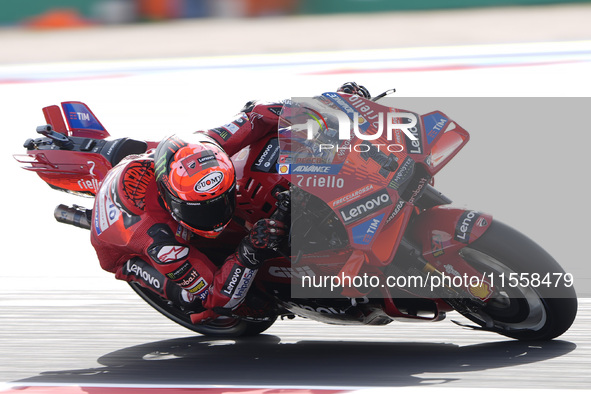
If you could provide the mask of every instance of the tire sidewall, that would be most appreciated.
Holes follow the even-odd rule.
[[[559,273],[564,275],[565,271],[549,254],[533,241],[519,232],[501,222],[494,220],[483,235],[467,247],[490,256],[517,273],[538,273],[542,277],[547,274]],[[542,286],[532,288],[540,299],[546,311],[546,323],[538,330],[500,331],[500,334],[513,338],[523,340],[550,340],[564,333],[571,325],[575,318],[578,304],[574,287],[563,286],[559,290]],[[481,324],[480,320],[466,313],[466,317],[475,322]]]

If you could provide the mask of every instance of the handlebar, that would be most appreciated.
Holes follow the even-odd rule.
[[[291,199],[290,195],[288,191],[283,191],[285,192],[276,193],[275,196],[278,200],[277,207],[276,211],[271,215],[271,218],[284,223],[289,221],[291,213]]]
[[[65,135],[54,131],[52,125],[43,125],[36,128],[37,133],[41,134],[53,141],[58,147],[62,149],[69,150],[73,149],[74,143]]]

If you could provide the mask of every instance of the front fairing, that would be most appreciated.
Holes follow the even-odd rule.
[[[369,265],[386,265],[391,262],[410,219],[416,201],[434,176],[468,142],[469,134],[443,113],[436,111],[424,115],[381,105],[354,95],[334,93],[327,93],[313,98],[293,99],[284,106],[279,126],[280,154],[276,170],[294,186],[322,200],[333,212],[345,229],[350,247],[365,254]],[[297,217],[299,206],[292,206],[292,217]],[[292,241],[292,248],[298,249],[298,245]]]

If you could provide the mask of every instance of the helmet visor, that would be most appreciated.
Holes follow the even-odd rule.
[[[206,202],[189,202],[178,199],[166,193],[167,204],[172,214],[175,219],[195,229],[205,231],[211,231],[224,226],[230,221],[233,215],[235,207],[235,187],[233,187],[225,193],[214,199]]]

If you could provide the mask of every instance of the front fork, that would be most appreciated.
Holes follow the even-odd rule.
[[[460,312],[481,309],[495,292],[485,275],[472,267],[460,256],[460,251],[484,234],[492,222],[492,216],[480,212],[440,206],[431,206],[419,213],[409,226],[401,242],[393,263],[387,267],[386,275],[420,276],[426,285],[409,289],[408,292],[420,297],[444,300],[449,305]]]
[[[461,284],[446,272],[439,269],[425,258],[421,248],[411,241],[403,238],[393,263],[386,269],[386,275],[404,276],[408,278],[423,278],[420,282],[422,286],[416,286],[406,290],[414,296],[431,299],[435,301],[442,300],[452,308],[460,312],[474,311],[479,309],[486,304],[486,300],[480,298],[471,293],[467,287],[462,285],[464,280],[458,270],[452,269],[457,272],[457,277],[461,279]],[[446,263],[448,271],[452,270],[451,265]],[[442,309],[440,304],[438,309]],[[463,277],[467,277],[466,273]]]

